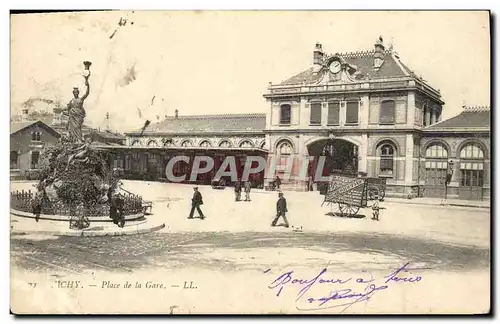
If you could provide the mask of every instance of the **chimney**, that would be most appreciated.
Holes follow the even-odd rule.
[[[22,111],[21,120],[22,122],[26,122],[28,120],[29,110],[28,108],[23,108]]]
[[[315,48],[313,54],[313,72],[316,73],[320,71],[323,66],[324,60],[324,53],[322,48],[322,44],[318,43],[316,43]]]
[[[175,113],[175,117],[177,120],[178,116],[178,111],[176,108]]]
[[[379,69],[382,65],[384,61],[384,54],[385,48],[383,44],[383,38],[381,35],[376,42],[374,46],[375,46],[374,61],[374,69]]]

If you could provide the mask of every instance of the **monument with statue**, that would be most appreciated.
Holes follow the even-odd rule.
[[[82,134],[82,128],[86,114],[84,107],[84,103],[90,92],[90,87],[89,83],[91,62],[84,61],[84,76],[86,89],[84,95],[80,97],[80,92],[77,87],[73,88],[73,97],[64,112],[68,117],[66,133],[61,135],[60,140],[55,146],[48,147],[41,153],[41,176],[33,191],[17,191],[11,193],[11,209],[27,213],[32,213],[37,223],[40,218],[64,220],[69,219],[70,228],[77,229],[89,228],[91,220],[111,220],[120,227],[124,227],[125,221],[139,218],[144,216],[142,197],[131,193],[122,188],[118,176],[109,168],[107,152],[94,148],[91,141],[90,137],[85,138]]]

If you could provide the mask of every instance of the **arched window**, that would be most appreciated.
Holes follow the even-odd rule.
[[[467,187],[471,189],[471,191],[473,187],[483,187],[484,181],[484,152],[482,148],[479,144],[475,143],[471,143],[464,146],[460,151],[460,187]]]
[[[181,147],[188,147],[192,146],[190,140],[185,140],[181,142]]]
[[[246,140],[242,141],[239,146],[239,147],[244,148],[250,148],[254,146],[250,141]]]
[[[139,140],[136,140],[132,141],[131,147],[132,146],[139,146],[140,145],[140,141]]]
[[[171,138],[163,138],[162,141],[162,143],[164,147],[173,146],[174,142],[173,144],[173,139]]]
[[[484,159],[484,153],[481,147],[476,143],[472,143],[465,146],[461,149],[460,154],[460,159],[465,159],[480,160]]]
[[[222,147],[227,148],[231,147],[231,143],[227,140],[224,140],[220,142],[219,147]]]
[[[277,149],[279,156],[287,156],[293,153],[293,150],[292,145],[288,140],[284,140],[277,144]]]
[[[380,124],[388,124],[390,125],[395,123],[395,101],[391,100],[385,100],[381,102],[379,121]]]
[[[17,151],[10,151],[10,169],[19,169],[19,163],[18,158],[19,160],[19,155]]]
[[[429,146],[426,151],[426,158],[431,158],[438,159],[442,158],[446,159],[448,157],[448,153],[446,149],[443,145],[439,144],[435,144],[430,146]]]
[[[389,143],[384,143],[379,146],[380,162],[380,175],[391,177],[394,177],[395,169],[394,163],[395,151],[396,151],[393,145]]]
[[[425,156],[426,186],[437,186],[441,187],[445,183],[448,164],[447,157],[448,159],[448,151],[442,144],[436,143],[430,145],[426,150]]]
[[[154,140],[150,140],[147,142],[147,146],[150,147],[158,147],[158,145],[156,141]]]
[[[283,104],[280,108],[280,124],[282,124],[289,125],[291,122],[291,105],[287,104]]]
[[[210,142],[207,140],[205,140],[200,143],[200,147],[210,147],[212,146]]]

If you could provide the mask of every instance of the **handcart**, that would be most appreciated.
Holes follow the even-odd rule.
[[[331,206],[332,209],[337,203],[341,216],[346,217],[351,217],[357,214],[360,208],[366,208],[368,199],[368,185],[369,181],[368,178],[363,178],[347,175],[334,174],[330,176],[330,182],[328,186],[328,190],[322,205],[326,203]]]

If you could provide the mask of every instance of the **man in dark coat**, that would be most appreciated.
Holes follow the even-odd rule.
[[[277,174],[275,181],[275,185],[277,190],[280,190],[281,180]]]
[[[289,228],[289,224],[286,216],[286,212],[288,212],[286,199],[284,197],[282,192],[279,193],[279,198],[277,202],[277,212],[276,216],[272,222],[271,226],[276,226],[277,222],[280,217],[283,217],[285,223],[285,227]]]
[[[201,193],[198,191],[198,187],[194,187],[194,192],[192,200],[192,206],[188,219],[193,219],[195,209],[196,209],[201,219],[203,220],[205,217],[203,213],[200,208],[201,205],[203,205],[203,201]]]
[[[235,191],[235,201],[240,201],[241,199],[242,185],[240,181],[238,181],[240,180],[236,181],[234,189]]]

